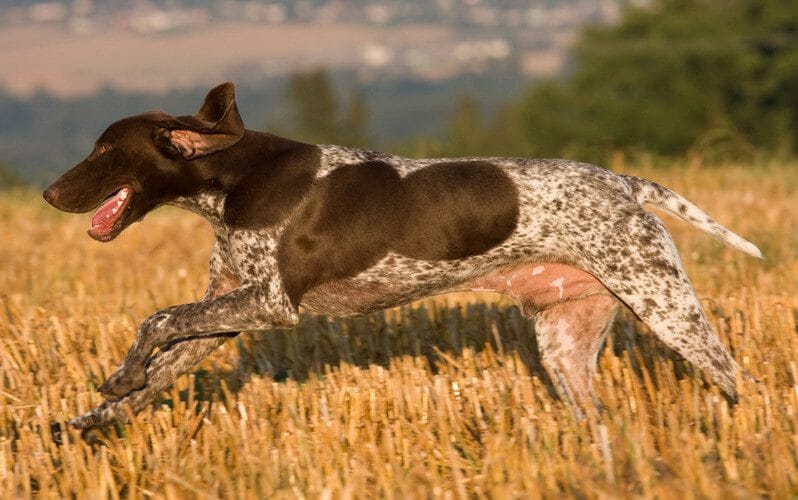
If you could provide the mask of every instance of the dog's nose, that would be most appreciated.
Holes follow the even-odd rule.
[[[43,196],[46,201],[51,204],[55,204],[55,200],[57,199],[58,193],[58,188],[55,186],[50,186],[43,192]]]

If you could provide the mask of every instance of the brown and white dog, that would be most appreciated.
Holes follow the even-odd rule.
[[[175,205],[200,214],[212,224],[216,239],[210,260],[209,288],[202,301],[165,308],[143,321],[121,366],[99,388],[107,402],[69,422],[83,431],[125,417],[124,405],[137,412],[182,374],[239,331],[288,328],[297,323],[299,305],[319,313],[346,316],[363,315],[434,294],[457,290],[490,290],[514,296],[527,318],[534,318],[540,354],[560,396],[583,408],[592,402],[591,383],[597,356],[621,302],[632,310],[660,340],[698,367],[730,397],[735,397],[738,366],[708,324],[671,238],[659,219],[641,208],[645,202],[670,212],[738,250],[762,258],[758,248],[718,224],[682,196],[652,182],[572,161],[498,158],[413,160],[371,151],[307,144],[245,129],[235,102],[233,84],[227,83],[210,90],[198,114],[176,117],[157,111],[116,121],[102,134],[88,158],[63,175],[43,193],[46,200],[63,211],[84,212],[97,208],[88,235],[100,241],[111,241],[130,224],[162,204]]]

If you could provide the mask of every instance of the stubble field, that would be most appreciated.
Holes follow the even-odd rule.
[[[102,245],[85,236],[89,216],[60,214],[33,193],[0,194],[0,497],[147,498],[299,498],[466,498],[607,497],[704,498],[788,497],[798,492],[798,188],[797,164],[766,167],[629,169],[625,172],[650,177],[682,193],[724,224],[760,246],[768,260],[758,261],[728,249],[683,223],[666,219],[711,323],[736,359],[762,382],[760,389],[741,383],[740,403],[731,408],[717,390],[657,341],[627,311],[617,320],[610,343],[600,356],[596,388],[607,410],[602,415],[577,422],[567,405],[551,397],[536,356],[533,326],[505,301],[479,295],[446,296],[358,320],[341,320],[305,314],[295,330],[251,333],[230,341],[130,423],[84,439],[72,432],[59,446],[52,441],[48,425],[83,412],[102,401],[95,389],[122,359],[138,323],[158,308],[198,299],[204,291],[212,235],[203,220],[175,209],[161,209],[111,243]]]

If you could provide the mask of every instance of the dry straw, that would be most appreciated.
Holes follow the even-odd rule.
[[[473,295],[449,296],[353,321],[305,315],[296,330],[250,334],[229,342],[129,424],[86,442],[73,433],[59,446],[51,441],[48,424],[85,411],[100,401],[95,389],[125,352],[138,322],[159,307],[197,299],[203,291],[211,234],[199,218],[174,210],[162,209],[109,245],[96,244],[84,235],[87,217],[59,214],[30,193],[0,195],[0,480],[0,497],[257,498],[467,497],[522,498],[573,496],[588,498],[651,497],[660,498],[786,496],[797,493],[798,370],[796,319],[798,312],[798,194],[794,165],[780,167],[636,171],[678,190],[732,229],[760,245],[768,259],[761,263],[725,248],[681,223],[668,221],[712,324],[740,362],[764,383],[762,392],[743,384],[740,402],[735,408],[626,314],[617,322],[595,382],[607,412],[584,422],[575,421],[567,406],[554,399],[541,376],[532,326],[504,301]]]

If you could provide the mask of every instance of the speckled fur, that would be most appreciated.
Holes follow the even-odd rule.
[[[457,289],[486,274],[525,262],[561,262],[582,269],[596,277],[607,290],[599,299],[592,295],[569,300],[600,304],[602,314],[590,320],[596,327],[564,353],[557,339],[567,318],[580,308],[568,305],[558,317],[550,307],[531,313],[537,320],[543,356],[561,396],[582,404],[588,394],[596,357],[620,301],[631,309],[658,338],[703,371],[730,396],[736,395],[735,381],[739,367],[709,326],[669,235],[659,218],[642,209],[642,204],[651,203],[669,211],[732,246],[753,255],[761,256],[755,247],[718,224],[680,196],[647,180],[615,174],[591,165],[561,160],[480,158],[502,168],[518,189],[520,210],[516,229],[505,241],[486,252],[462,259],[429,262],[412,259],[392,252],[359,274],[311,288],[302,298],[301,304],[314,312],[344,316],[363,315],[430,295]],[[100,389],[109,401],[70,422],[81,430],[104,425],[115,418],[125,418],[124,405],[137,412],[161,391],[236,332],[296,325],[298,313],[284,292],[275,259],[279,237],[285,225],[261,229],[231,229],[223,223],[225,193],[209,191],[195,197],[172,200],[172,204],[200,214],[212,224],[216,238],[211,260],[208,292],[201,302],[165,308],[144,321],[125,360]],[[403,176],[445,159],[412,160],[381,153],[321,145],[321,165],[316,174],[320,179],[341,166],[377,160],[391,164]],[[569,376],[567,364],[577,359],[588,367]]]

